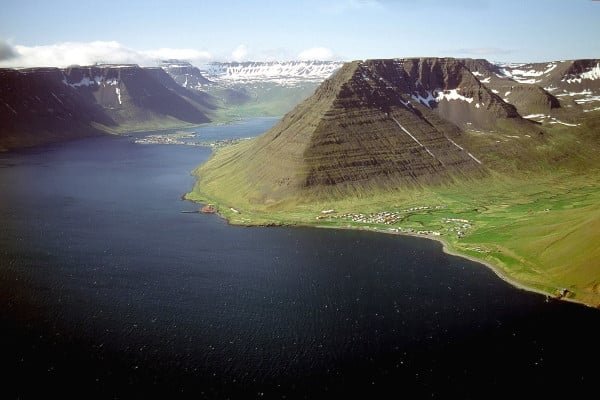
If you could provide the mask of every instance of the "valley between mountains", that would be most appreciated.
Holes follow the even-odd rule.
[[[381,232],[423,236],[442,241],[449,251],[483,261],[511,283],[557,297],[600,307],[600,106],[600,63],[596,60],[561,61],[522,65],[496,65],[483,60],[440,58],[401,59],[356,61],[344,64],[309,97],[284,116],[280,123],[258,138],[218,150],[208,162],[197,169],[198,182],[187,199],[213,204],[232,224],[255,225],[304,225],[335,228],[366,229]]]
[[[199,181],[186,198],[213,205],[232,225],[296,225],[364,230],[427,237],[443,242],[447,250],[485,263],[510,282],[555,297],[600,307],[600,88],[600,60],[573,60],[526,64],[494,64],[482,59],[409,58],[357,61],[345,63],[324,61],[212,63],[201,69],[180,60],[165,60],[156,68],[112,64],[58,68],[0,69],[0,152],[88,136],[192,127],[211,122],[225,123],[251,116],[284,116],[278,124],[259,137],[218,149],[210,160],[195,171]]]

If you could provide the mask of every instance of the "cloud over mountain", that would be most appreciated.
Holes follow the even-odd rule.
[[[5,42],[0,42],[0,67],[35,67],[44,66],[65,67],[71,65],[90,65],[96,63],[131,63],[145,66],[156,65],[156,60],[172,58],[185,59],[194,62],[205,62],[213,59],[209,52],[192,49],[164,48],[141,51],[128,48],[115,41],[95,41],[93,42],[66,42],[48,45],[32,46],[24,46],[20,45],[12,46]]]
[[[314,47],[303,50],[294,57],[291,50],[282,48],[252,51],[246,44],[240,44],[228,54],[224,53],[213,54],[207,51],[190,48],[161,48],[145,50],[138,50],[127,47],[116,41],[68,42],[35,46],[14,45],[0,38],[0,67],[18,68],[23,67],[66,67],[72,65],[91,65],[97,63],[124,64],[137,64],[141,66],[155,66],[159,60],[170,59],[176,59],[185,60],[197,65],[216,60],[257,61],[287,60],[295,58],[299,60],[331,60],[338,59],[330,48],[323,47]]]
[[[242,61],[247,60],[248,55],[249,51],[246,45],[242,44],[238,46],[232,51],[231,56],[234,61],[238,61],[238,62]]]

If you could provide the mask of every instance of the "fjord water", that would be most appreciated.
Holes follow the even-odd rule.
[[[215,216],[180,212],[196,210],[197,205],[180,199],[193,185],[192,169],[210,156],[210,149],[192,146],[135,144],[132,137],[100,137],[0,156],[0,319],[3,398],[50,396],[118,398],[173,396],[200,398],[348,398],[391,393],[393,397],[445,397],[453,393],[465,397],[487,398],[510,393],[578,393],[594,387],[598,370],[578,360],[599,361],[600,311],[552,300],[508,286],[482,265],[443,253],[439,243],[421,239],[352,231],[299,228],[234,228]],[[207,128],[205,140],[256,135],[274,124],[274,119],[255,119],[232,125]]]

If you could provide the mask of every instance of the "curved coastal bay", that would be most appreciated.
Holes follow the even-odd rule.
[[[62,396],[111,397],[171,396],[202,398],[353,398],[393,393],[426,397],[496,397],[519,391],[538,394],[581,393],[595,388],[595,372],[577,361],[581,355],[595,361],[600,355],[597,343],[600,312],[516,289],[479,264],[444,253],[439,243],[420,238],[394,236],[356,230],[272,227],[232,227],[216,216],[181,212],[198,210],[198,205],[180,198],[195,182],[189,172],[212,154],[209,148],[180,145],[147,145],[133,143],[136,138],[101,137],[0,156],[0,297],[4,305],[0,317],[3,359],[7,367],[4,390],[6,397],[31,397],[39,386]],[[245,137],[249,131],[242,124],[222,127],[222,135]],[[257,132],[265,130],[272,121],[252,120]]]
[[[350,193],[334,185],[318,190],[303,189],[283,180],[274,185],[295,194],[276,200],[264,194],[272,185],[254,176],[263,172],[249,172],[239,166],[240,160],[248,160],[248,148],[259,147],[262,137],[254,141],[248,141],[217,150],[210,160],[195,170],[198,181],[185,198],[210,205],[232,224],[248,226],[304,226],[364,230],[429,238],[442,242],[448,251],[482,263],[493,269],[499,276],[516,286],[557,298],[600,308],[600,270],[598,266],[600,247],[596,246],[600,223],[600,181],[596,169],[581,173],[571,171],[543,171],[514,176],[495,173],[477,180],[458,181],[446,185],[404,186],[400,189],[381,188],[376,185]]]

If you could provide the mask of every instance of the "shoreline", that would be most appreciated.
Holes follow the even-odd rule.
[[[549,297],[555,300],[571,300],[575,303],[574,299],[563,298],[558,299],[543,290],[528,286],[513,279],[504,274],[500,269],[487,261],[479,259],[470,255],[462,254],[452,249],[444,239],[440,237],[429,235],[422,235],[403,232],[389,232],[372,229],[334,227],[317,225],[312,227],[324,229],[358,230],[362,230],[370,232],[398,236],[402,236],[426,239],[438,242],[442,245],[442,251],[449,255],[463,258],[476,263],[481,264],[491,270],[502,280],[519,289],[535,293]],[[588,306],[594,308],[594,307],[582,302],[577,302],[576,303]],[[306,225],[307,227],[311,227],[310,225]]]
[[[365,228],[337,227],[318,225],[289,225],[292,226],[301,226],[325,229],[356,230],[361,230],[376,233],[400,236],[412,237],[426,239],[438,242],[442,245],[442,251],[449,255],[463,258],[476,263],[480,264],[489,269],[499,278],[510,285],[520,290],[542,295],[550,299],[558,301],[566,301],[571,303],[585,306],[589,308],[598,309],[598,307],[594,305],[586,303],[575,298],[563,297],[558,298],[553,295],[538,288],[532,287],[517,281],[503,273],[500,268],[487,261],[453,250],[443,238],[430,235],[422,235],[403,232],[389,232],[373,229]]]
[[[513,287],[517,289],[545,296],[548,299],[559,301],[564,301],[596,309],[600,308],[597,305],[589,304],[575,298],[563,297],[558,298],[553,294],[517,281],[504,273],[499,267],[485,260],[479,259],[473,256],[461,253],[453,249],[444,238],[436,236],[410,233],[406,232],[391,232],[370,228],[331,226],[301,223],[277,224],[270,224],[250,223],[239,224],[231,223],[229,219],[218,211],[216,214],[230,225],[234,226],[257,227],[299,227],[325,229],[350,230],[356,230],[389,235],[412,237],[426,239],[438,242],[442,245],[442,251],[449,255],[462,258],[480,264],[493,272],[497,277]]]

